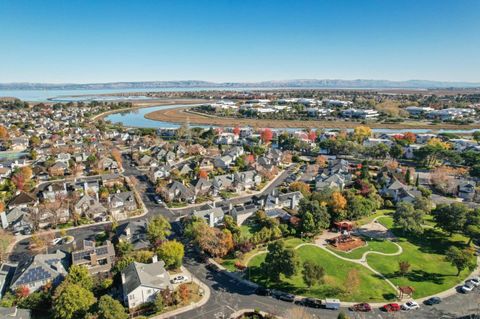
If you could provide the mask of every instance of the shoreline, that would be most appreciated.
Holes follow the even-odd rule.
[[[168,122],[177,124],[181,124],[188,120],[190,123],[200,125],[227,126],[250,126],[254,128],[305,128],[328,129],[352,129],[361,125],[365,125],[373,129],[425,129],[434,132],[440,130],[469,130],[480,129],[480,124],[468,125],[462,125],[443,123],[433,125],[425,123],[413,123],[409,124],[401,123],[370,123],[362,124],[361,122],[341,121],[309,120],[305,121],[299,120],[283,120],[261,119],[247,119],[220,117],[213,115],[194,112],[184,108],[173,108],[171,109],[154,111],[146,114],[144,117],[150,120]]]
[[[91,118],[90,121],[103,120],[107,116],[113,114],[137,110],[144,108],[169,105],[186,104],[184,105],[203,103],[205,102],[205,100],[185,99],[186,100],[178,99],[173,99],[171,100],[161,100],[136,102],[132,102],[132,107],[128,108],[124,108],[113,110],[107,111],[96,115]]]

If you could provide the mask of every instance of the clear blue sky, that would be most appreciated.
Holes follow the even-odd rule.
[[[283,1],[217,0],[112,1],[100,0],[0,0],[0,82],[90,82],[168,80],[251,81],[307,78],[374,79],[407,80],[419,79],[480,82],[480,0],[376,0]]]

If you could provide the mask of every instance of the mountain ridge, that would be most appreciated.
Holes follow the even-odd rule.
[[[0,83],[0,90],[32,90],[53,89],[60,90],[83,89],[139,89],[172,88],[248,88],[353,88],[364,89],[385,88],[390,89],[394,88],[405,89],[466,88],[480,88],[480,82],[476,83],[472,82],[458,82],[419,80],[394,81],[388,80],[357,79],[353,80],[330,79],[296,79],[292,80],[277,80],[254,82],[215,82],[196,80],[164,81],[142,81],[120,82],[90,83],[48,83],[22,82]]]

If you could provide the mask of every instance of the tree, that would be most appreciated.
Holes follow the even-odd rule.
[[[415,209],[420,210],[427,214],[430,214],[433,208],[433,204],[431,200],[428,198],[421,196],[423,197],[417,197],[414,202],[413,204]]]
[[[315,142],[317,138],[317,134],[316,131],[311,130],[308,134],[308,138],[311,142]]]
[[[154,308],[155,312],[160,312],[164,309],[165,305],[164,298],[162,293],[158,293],[155,298],[154,303]]]
[[[330,223],[330,215],[327,210],[326,206],[320,206],[319,201],[315,200],[310,201],[305,199],[301,199],[299,207],[299,216],[302,220],[301,227],[301,231],[308,234],[314,235],[320,233],[324,229],[328,227]]]
[[[65,280],[67,282],[71,284],[75,284],[88,290],[91,290],[93,286],[93,280],[88,270],[85,266],[77,265],[72,265],[69,270],[69,272]]]
[[[164,261],[167,268],[172,269],[177,269],[182,265],[182,261],[184,256],[184,247],[182,243],[172,240],[174,241],[167,241],[162,243],[159,248],[157,252],[160,259]]]
[[[299,191],[303,196],[307,198],[308,197],[311,195],[310,188],[310,186],[309,185],[305,183],[300,181],[296,181],[296,182],[291,183],[289,187],[291,191]]]
[[[25,166],[20,169],[20,173],[23,177],[26,182],[30,181],[31,178],[33,174],[31,167],[27,166]]]
[[[412,204],[407,202],[400,202],[397,206],[397,208],[393,215],[394,225],[400,228],[405,233],[411,233],[417,235],[423,233],[423,227],[424,213],[420,210],[416,210]]]
[[[93,304],[95,304],[96,300],[92,292],[78,285],[65,282],[64,281],[56,290],[53,300],[53,310],[55,318],[60,319],[79,319],[83,318]]]
[[[153,245],[157,245],[161,242],[165,240],[171,233],[171,225],[165,217],[161,216],[155,216],[149,221],[147,228],[147,236],[149,240]]]
[[[299,265],[299,260],[295,250],[285,248],[285,244],[283,240],[279,240],[268,245],[268,252],[262,267],[265,271],[267,275],[272,281],[276,282],[280,279],[280,275],[282,274],[289,278],[298,272],[297,271]]]
[[[448,261],[457,268],[457,276],[459,276],[462,271],[467,268],[473,270],[476,265],[474,261],[474,256],[471,250],[462,250],[455,246],[451,246],[447,251],[445,257],[446,261]]]
[[[100,297],[98,304],[98,319],[128,319],[129,317],[125,310],[125,309],[119,301],[114,299],[108,295],[104,295]]]
[[[122,155],[120,151],[116,148],[113,148],[111,151],[111,155],[112,157],[117,163],[119,167],[122,167],[123,163]]]
[[[342,211],[346,208],[347,202],[347,201],[344,196],[340,192],[336,191],[332,193],[331,200],[329,204],[333,211],[337,213],[338,213]]]
[[[408,273],[411,266],[409,262],[407,261],[400,261],[398,262],[399,266],[399,271],[402,276],[404,276]]]
[[[182,301],[182,302],[186,304],[190,300],[191,292],[187,284],[181,284],[178,288],[178,290],[180,297]]]
[[[313,285],[323,283],[325,272],[324,268],[317,264],[311,261],[308,260],[303,263],[302,276],[304,281],[310,289]]]
[[[1,125],[0,126],[0,139],[4,140],[7,139],[8,139],[9,135],[8,131],[5,126]]]
[[[355,126],[354,132],[353,134],[355,139],[360,142],[361,142],[372,135],[372,130],[367,126],[357,126],[356,128]]]
[[[328,160],[326,156],[320,155],[318,157],[317,155],[315,162],[319,167],[324,168],[327,166],[328,162]]]
[[[461,203],[452,203],[451,205],[443,204],[439,205],[432,213],[437,227],[450,234],[450,236],[455,232],[459,232],[463,230],[466,223],[467,217],[468,212],[469,214],[469,208]]]
[[[204,170],[200,170],[198,176],[200,178],[204,179],[208,179],[208,172]]]
[[[273,137],[273,133],[271,129],[270,128],[266,128],[262,130],[260,135],[261,139],[264,144],[268,144],[272,139]]]
[[[410,144],[412,144],[416,142],[416,137],[415,133],[409,132],[405,132],[403,135],[403,140],[407,141]]]
[[[469,240],[468,245],[470,245],[473,240],[479,240],[480,242],[480,209],[477,208],[472,212],[467,215],[466,220],[464,233],[469,237]]]
[[[236,125],[233,129],[233,133],[237,136],[241,135],[240,134],[240,128],[237,126]]]

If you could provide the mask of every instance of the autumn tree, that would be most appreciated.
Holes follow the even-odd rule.
[[[4,140],[7,139],[8,139],[9,135],[8,131],[6,127],[2,125],[0,125],[0,139]]]
[[[317,134],[316,131],[310,130],[308,134],[308,137],[309,141],[314,142],[315,142],[317,138]]]
[[[329,206],[330,206],[333,212],[338,213],[342,212],[346,207],[347,205],[347,201],[345,197],[343,196],[341,192],[337,191],[336,191],[332,193],[330,203],[329,201]]]
[[[297,181],[290,184],[289,189],[292,191],[298,191],[306,198],[308,198],[311,194],[310,189],[310,185],[307,184],[307,183],[299,181]]]
[[[240,128],[237,126],[236,125],[233,129],[233,133],[237,136],[241,135],[240,134]]]
[[[270,128],[266,128],[262,130],[260,135],[261,139],[264,144],[268,144],[272,139],[273,137],[273,133],[271,129]]]
[[[403,140],[407,141],[410,144],[412,144],[416,142],[416,135],[414,133],[410,132],[405,132],[403,136]]]
[[[164,261],[167,268],[171,269],[175,269],[179,268],[182,264],[184,253],[184,247],[182,243],[172,240],[174,241],[167,241],[162,243],[158,249],[157,253],[160,259]]]
[[[316,162],[315,160],[316,166],[317,164],[320,168],[324,168],[327,167],[328,161],[327,157],[322,155],[320,155],[316,157]]]
[[[187,284],[182,284],[178,287],[178,291],[181,299],[184,304],[188,303],[190,299],[191,295],[191,292]]]
[[[399,261],[398,263],[399,267],[399,271],[402,276],[404,276],[408,273],[411,266],[409,262],[407,261]]]
[[[358,126],[354,128],[354,130],[353,135],[356,140],[360,142],[363,142],[364,140],[372,135],[372,129],[367,126]]]
[[[204,170],[200,170],[198,175],[200,175],[197,177],[204,179],[208,179],[208,172]]]
[[[162,216],[154,216],[149,222],[147,226],[147,236],[149,240],[153,245],[157,245],[166,239],[171,233],[171,226],[167,219]]]
[[[111,151],[111,155],[112,157],[117,163],[119,167],[123,167],[123,161],[121,152],[116,148],[113,148]]]

